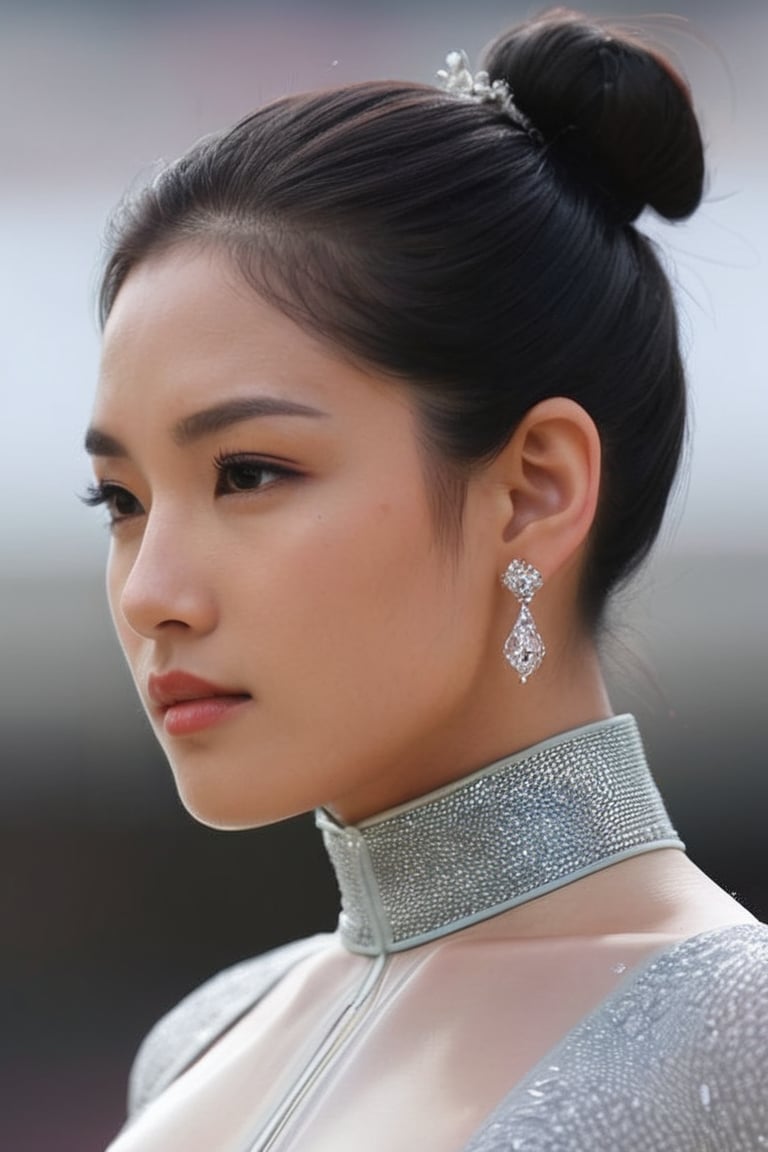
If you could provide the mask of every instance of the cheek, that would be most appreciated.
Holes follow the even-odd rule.
[[[112,619],[113,625],[122,643],[121,629],[124,624],[120,607],[121,595],[125,580],[124,575],[114,557],[114,546],[111,546],[106,571],[106,588],[108,604]]]
[[[130,564],[125,557],[117,557],[113,543],[111,547],[106,570],[106,588],[108,604],[114,628],[124,654],[133,673],[137,671],[136,665],[141,638],[129,627],[123,615],[121,604],[123,590],[130,571]]]
[[[280,693],[279,707],[291,707],[301,692],[303,703],[296,713],[312,723],[323,723],[343,712],[345,729],[358,717],[387,713],[448,686],[462,671],[457,657],[472,626],[463,598],[461,577],[454,579],[450,562],[435,543],[428,511],[411,502],[380,505],[315,525],[315,530],[282,539],[269,567],[256,574],[243,607],[256,677],[263,671],[265,694],[269,689],[271,668],[282,686],[291,685],[291,694]]]

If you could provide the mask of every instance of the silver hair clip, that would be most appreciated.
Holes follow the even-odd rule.
[[[512,93],[505,80],[497,79],[491,82],[487,71],[480,71],[473,75],[470,69],[468,55],[463,51],[452,51],[446,57],[446,68],[438,71],[437,76],[444,90],[461,98],[472,100],[479,103],[492,103],[497,105],[511,120],[535,139],[540,141],[541,137],[529,120],[515,105]]]

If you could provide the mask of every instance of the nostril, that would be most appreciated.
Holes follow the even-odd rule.
[[[142,569],[135,566],[120,590],[117,601],[120,617],[133,632],[146,638],[154,638],[173,630],[187,632],[208,633],[215,625],[217,617],[214,598],[203,582],[193,582],[176,569],[165,566],[156,568],[150,573],[145,565]]]

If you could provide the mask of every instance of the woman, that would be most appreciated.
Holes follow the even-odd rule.
[[[607,594],[634,570],[654,541],[677,468],[685,424],[684,383],[671,290],[652,247],[632,224],[646,205],[673,220],[696,209],[704,182],[701,140],[686,85],[652,49],[562,10],[504,33],[489,51],[486,74],[472,77],[461,54],[450,55],[442,87],[380,82],[281,100],[194,148],[128,204],[117,223],[103,285],[104,360],[88,443],[97,479],[89,501],[107,506],[113,527],[108,593],[117,630],[142,698],[190,812],[217,828],[254,826],[315,807],[343,896],[339,933],[292,945],[220,975],[178,1007],[148,1037],[133,1071],[131,1117],[113,1152],[371,1149],[644,1149],[697,1152],[768,1147],[764,1078],[768,938],[762,926],[688,862],[651,780],[632,718],[611,716],[596,640]]]

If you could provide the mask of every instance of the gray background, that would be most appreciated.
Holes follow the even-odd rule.
[[[92,305],[104,220],[124,189],[206,132],[224,125],[268,98],[304,88],[375,77],[431,79],[447,50],[464,46],[473,56],[501,27],[533,11],[529,6],[477,0],[472,3],[156,3],[0,4],[0,115],[4,175],[0,183],[0,529],[0,726],[0,846],[0,1148],[97,1152],[120,1123],[125,1073],[134,1046],[156,1014],[213,969],[280,941],[335,923],[335,893],[310,819],[254,833],[218,834],[196,826],[179,808],[165,763],[155,749],[109,630],[101,583],[107,533],[75,497],[89,477],[80,449],[96,372],[98,340]],[[710,185],[703,209],[684,227],[642,223],[664,246],[679,295],[690,368],[694,418],[688,490],[679,494],[655,557],[639,585],[616,601],[607,649],[616,706],[638,713],[663,791],[695,859],[764,916],[768,911],[763,812],[768,795],[763,754],[768,662],[768,524],[764,475],[768,398],[763,361],[766,304],[768,154],[766,144],[768,5],[676,4],[673,19],[644,22],[680,55],[696,92],[710,151]]]

